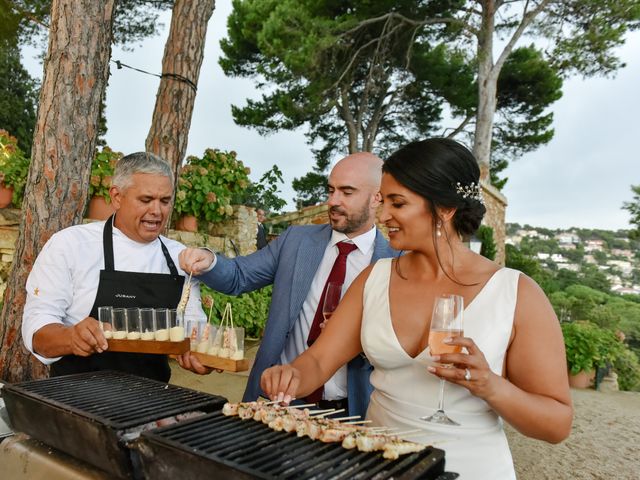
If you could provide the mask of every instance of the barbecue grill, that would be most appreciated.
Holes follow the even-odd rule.
[[[210,412],[220,409],[225,402],[225,398],[191,390],[119,372],[101,371],[52,378],[3,386],[3,396],[14,430],[22,431],[52,446],[121,478],[132,478],[140,475],[133,467],[136,460],[123,437],[148,423],[178,414],[195,411]]]
[[[344,449],[339,443],[324,443],[304,437],[297,437],[295,433],[278,432],[259,422],[224,416],[219,411],[174,425],[142,433],[138,442],[144,475],[150,479],[176,478],[275,479],[435,479],[441,480],[457,478],[456,474],[444,474],[444,451],[430,447],[420,452],[402,456],[396,460],[385,460],[379,452],[362,452]]]

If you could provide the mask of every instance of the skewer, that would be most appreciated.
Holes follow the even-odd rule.
[[[344,425],[354,425],[370,423],[373,421],[371,420],[361,420],[359,421],[343,422]]]
[[[324,412],[328,412],[330,413],[335,411],[335,409],[328,409],[324,410],[314,410],[309,412],[309,416],[311,417],[314,417],[318,415],[319,414],[323,414]]]
[[[417,429],[413,429],[415,430],[410,430],[401,432],[393,433],[394,436],[405,436],[422,432],[424,431]]]
[[[315,406],[317,405],[313,403],[311,404],[293,405],[291,405],[283,407],[281,408],[287,409],[299,408],[298,409]],[[275,403],[277,402],[272,402]]]
[[[360,415],[356,415],[354,416],[349,416],[345,417],[333,418],[333,420],[339,421],[356,419],[361,418]]]
[[[334,410],[336,409],[331,409],[325,413],[323,413],[319,415],[316,415],[312,418],[323,418],[328,415],[344,412],[345,410],[346,409],[342,409]]]

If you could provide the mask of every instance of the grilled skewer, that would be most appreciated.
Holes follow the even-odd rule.
[[[226,415],[236,415],[243,419],[253,419],[264,423],[276,431],[296,432],[297,436],[308,436],[312,439],[326,443],[341,442],[342,448],[351,449],[356,448],[362,452],[382,451],[385,459],[396,459],[402,455],[422,451],[426,446],[418,443],[406,441],[400,438],[401,435],[414,432],[399,432],[395,434],[383,433],[393,429],[381,427],[370,428],[355,424],[369,421],[342,422],[338,419],[323,418],[327,415],[338,413],[342,410],[314,411],[292,407],[283,407],[271,402],[256,401],[235,404],[225,403],[222,412]],[[342,417],[342,420],[349,420],[356,417]]]

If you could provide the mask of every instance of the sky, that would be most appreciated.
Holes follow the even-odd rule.
[[[618,54],[628,64],[612,78],[572,78],[564,82],[562,98],[553,105],[555,136],[549,144],[510,163],[505,175],[510,179],[503,190],[508,202],[506,221],[547,228],[596,228],[613,230],[630,227],[628,211],[621,209],[623,202],[632,200],[631,186],[640,184],[640,157],[636,143],[640,136],[640,89],[640,31],[630,35]],[[230,105],[244,105],[247,99],[261,96],[250,79],[225,77],[218,63],[220,52],[219,42],[226,34],[226,19],[231,10],[231,0],[218,0],[208,27],[204,61],[202,65],[186,155],[201,155],[207,147],[236,151],[245,165],[251,168],[251,178],[255,181],[276,163],[282,171],[284,182],[281,186],[281,196],[288,201],[287,210],[294,210],[292,180],[309,172],[315,163],[311,149],[306,143],[303,129],[261,136],[252,130],[234,124]],[[126,153],[142,150],[150,126],[159,78],[127,69],[118,69],[112,63],[107,96],[107,143],[112,149]],[[160,73],[163,52],[170,22],[170,11],[159,18],[164,27],[160,35],[146,40],[130,51],[113,48],[112,59],[149,72]],[[25,66],[34,77],[42,78],[42,66],[34,56],[36,52],[28,49],[23,52]]]

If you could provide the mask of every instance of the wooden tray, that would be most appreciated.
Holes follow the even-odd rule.
[[[190,340],[187,338],[180,342],[168,341],[146,340],[109,339],[108,340],[108,351],[115,352],[147,353],[152,354],[182,354],[188,351],[190,347]]]
[[[223,358],[206,354],[191,351],[191,355],[195,355],[203,365],[213,368],[234,372],[245,371],[249,369],[249,361],[246,357],[241,360],[233,360],[229,358]]]

